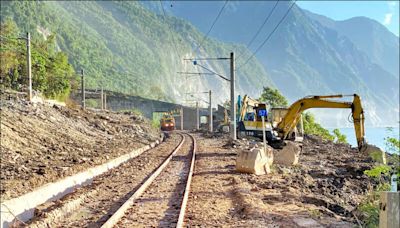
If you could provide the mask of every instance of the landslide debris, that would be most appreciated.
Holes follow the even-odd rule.
[[[326,225],[332,224],[332,220],[357,224],[355,213],[356,208],[360,202],[364,199],[367,192],[377,185],[376,181],[365,175],[364,171],[372,168],[374,164],[369,156],[360,152],[356,149],[347,144],[338,144],[312,136],[307,136],[304,141],[302,153],[300,155],[299,164],[294,166],[273,165],[273,173],[269,175],[258,176],[254,175],[240,175],[237,181],[236,188],[241,189],[250,186],[251,191],[263,193],[261,199],[268,208],[272,211],[281,213],[294,206],[303,210],[321,224]]]
[[[102,163],[155,141],[160,138],[160,132],[152,128],[150,123],[142,117],[129,112],[125,113],[118,113],[107,111],[84,110],[53,105],[28,102],[13,95],[3,93],[1,103],[1,186],[0,191],[2,200],[16,197],[28,192],[44,184],[49,183]]]

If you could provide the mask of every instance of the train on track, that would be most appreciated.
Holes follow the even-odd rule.
[[[160,120],[160,126],[162,131],[171,131],[175,130],[175,120],[173,116],[169,114],[164,114]]]

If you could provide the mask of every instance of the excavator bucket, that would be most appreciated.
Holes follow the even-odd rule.
[[[273,162],[273,150],[271,147],[267,147],[267,151],[263,148],[254,148],[250,150],[244,150],[239,153],[237,157],[236,164],[236,170],[240,172],[261,175],[270,173],[270,168]]]
[[[374,145],[368,144],[365,143],[360,149],[360,152],[367,154],[371,157],[375,159],[376,162],[386,164],[386,156],[385,152],[384,152],[378,147]]]
[[[298,164],[299,160],[299,158],[302,148],[299,144],[291,141],[285,141],[283,147],[279,149],[274,150],[274,162],[275,164],[288,165],[294,165]]]

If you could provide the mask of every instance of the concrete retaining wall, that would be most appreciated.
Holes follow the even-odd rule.
[[[149,99],[137,96],[127,95],[120,93],[108,91],[103,91],[107,96],[106,105],[107,109],[114,111],[130,110],[135,109],[139,110],[145,117],[149,119],[153,119],[153,112],[168,112],[174,110],[179,110],[183,107],[184,117],[184,130],[191,130],[196,128],[196,108],[188,107],[173,103]],[[95,90],[87,90],[87,98],[95,98],[99,95],[92,95],[99,92]],[[209,114],[208,108],[200,108],[199,111],[200,116],[208,116]],[[71,97],[79,103],[80,103],[80,93],[76,94],[72,94]],[[180,117],[176,116],[175,118],[177,126],[177,129],[180,129]]]
[[[12,223],[16,216],[20,221],[27,221],[33,217],[35,207],[41,204],[59,199],[65,195],[71,192],[78,187],[90,184],[92,182],[93,178],[113,168],[118,166],[122,163],[141,154],[145,151],[156,146],[161,141],[157,140],[157,141],[138,149],[107,162],[107,163],[94,167],[74,175],[65,178],[56,182],[46,184],[29,193],[13,199],[11,199],[1,203],[1,220],[0,227],[6,228]]]

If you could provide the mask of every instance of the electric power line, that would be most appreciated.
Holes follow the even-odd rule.
[[[176,53],[179,58],[180,60],[181,58],[181,57],[178,52],[178,49],[175,42],[174,41],[174,37],[171,31],[172,28],[171,27],[172,26],[168,26],[170,27],[168,30],[170,31],[170,35],[172,36],[172,42],[174,46],[175,50]],[[169,25],[166,19],[166,13],[163,6],[162,1],[163,0],[161,0],[159,1],[161,6],[164,17],[164,22],[168,25]]]
[[[261,49],[270,38],[279,26],[287,16],[297,0],[294,0],[290,7],[288,9],[285,14],[274,28],[273,30],[261,44],[252,54],[244,63],[239,66],[238,66],[236,70],[237,70],[247,64],[250,60],[250,59],[254,57],[257,52]]]
[[[206,66],[203,66],[197,63],[196,66],[198,66],[214,74],[227,81],[229,81],[231,80],[222,75],[217,73],[214,71],[205,67]]]
[[[212,24],[210,28],[199,45],[197,47],[194,52],[196,52],[203,44],[203,43],[206,39],[211,31],[218,20],[223,11],[226,6],[228,2],[228,0],[226,0],[223,6],[220,10],[217,16]]]
[[[248,43],[246,46],[248,49],[254,41],[255,39],[259,34],[265,25],[268,21],[272,14],[275,9],[276,8],[279,1],[280,0],[277,0],[275,3],[275,4],[272,9],[267,16],[260,27],[259,28],[258,30],[252,38]],[[244,53],[243,51],[241,54],[236,57],[236,59],[240,58]]]

